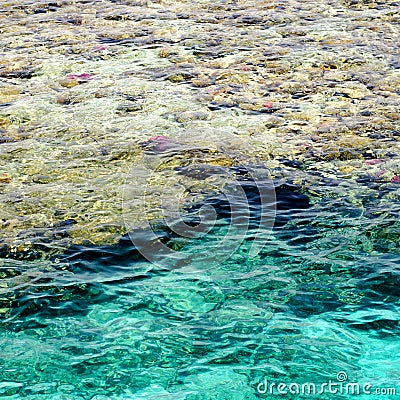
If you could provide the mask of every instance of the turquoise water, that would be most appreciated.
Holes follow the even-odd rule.
[[[376,388],[398,388],[400,381],[399,305],[398,294],[399,277],[398,224],[394,205],[389,213],[376,207],[374,217],[349,205],[338,205],[335,199],[296,209],[295,197],[283,196],[277,191],[278,206],[276,225],[266,245],[256,258],[249,259],[246,254],[249,244],[245,241],[229,259],[217,267],[193,270],[187,265],[181,268],[161,269],[141,258],[128,238],[113,246],[75,246],[59,259],[24,261],[2,259],[2,271],[13,269],[16,276],[7,280],[21,278],[13,290],[2,290],[2,304],[12,304],[1,327],[0,356],[2,362],[0,392],[3,399],[196,399],[316,398],[320,399],[345,398],[379,399],[397,396],[375,394]],[[352,395],[327,393],[314,395],[263,393],[262,382],[294,384],[336,382],[338,373],[348,374],[345,383],[371,384],[371,394]],[[210,252],[218,235],[226,234],[226,225],[222,217],[212,232],[204,238],[187,241],[185,252]],[[171,235],[164,242],[170,246],[178,239]]]
[[[399,289],[400,135],[399,3],[367,0],[216,0],[154,0],[11,0],[0,2],[0,365],[0,399],[37,400],[172,400],[337,399],[395,399],[400,395]],[[257,179],[275,188],[263,198]],[[169,227],[159,218],[164,210],[171,214]],[[182,211],[188,226],[181,226],[175,218]],[[248,173],[253,167],[260,173],[254,181]]]

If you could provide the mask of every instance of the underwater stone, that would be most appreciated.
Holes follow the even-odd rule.
[[[194,87],[199,87],[199,88],[211,86],[213,83],[213,81],[211,79],[207,78],[195,78],[197,79],[192,79],[191,82]]]
[[[128,113],[138,111],[143,109],[142,105],[136,102],[130,101],[132,102],[125,102],[121,104],[117,107],[117,112],[120,114]]]
[[[158,55],[161,58],[166,58],[170,55],[170,51],[167,49],[164,48],[159,50]]]
[[[75,80],[63,79],[65,80],[61,80],[60,83],[61,86],[69,88],[79,85],[79,82]]]
[[[2,173],[1,175],[0,173],[0,183],[4,183],[7,184],[11,182],[11,177],[10,175],[6,173]]]
[[[181,73],[172,74],[166,77],[168,78],[165,78],[171,82],[176,83],[177,83],[185,81],[188,81],[195,77],[194,76],[194,75],[185,72],[181,72]]]

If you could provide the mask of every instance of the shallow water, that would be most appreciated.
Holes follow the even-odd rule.
[[[0,3],[0,201],[3,209],[0,221],[0,399],[159,399],[212,400],[331,398],[391,399],[400,393],[399,332],[399,109],[399,2],[347,1],[155,1],[24,1]],[[340,392],[278,394],[276,385],[316,384],[316,391],[331,380]],[[346,384],[370,385],[370,393],[346,393]]]
[[[257,387],[265,378],[272,382],[297,383],[312,382],[318,385],[335,379],[338,372],[346,372],[349,382],[371,384],[373,388],[396,388],[399,383],[399,348],[398,253],[380,249],[379,241],[360,234],[370,222],[363,216],[349,217],[346,209],[332,213],[329,208],[309,209],[293,212],[287,224],[275,229],[267,245],[256,259],[248,260],[245,243],[230,259],[219,266],[194,272],[190,265],[170,270],[160,269],[141,259],[127,237],[119,246],[75,247],[52,264],[58,272],[47,273],[48,262],[40,261],[19,263],[8,260],[8,267],[28,271],[26,280],[2,295],[13,305],[3,322],[1,344],[3,398],[62,399],[96,398],[125,399],[179,398],[186,399],[236,399],[274,398],[280,395],[257,394]],[[184,251],[210,251],[210,240],[202,239],[200,243],[189,243]],[[394,398],[363,394],[360,398]],[[328,393],[317,397],[330,399],[334,395]],[[222,226],[213,234],[221,235]],[[297,394],[287,398],[303,398]],[[379,224],[373,228],[379,234]],[[278,213],[287,215],[287,210]]]

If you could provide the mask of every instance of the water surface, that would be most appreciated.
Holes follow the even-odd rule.
[[[349,1],[173,1],[22,1],[0,4],[1,31],[0,92],[0,278],[0,397],[6,399],[58,400],[93,399],[251,400],[261,398],[375,399],[396,398],[389,390],[400,391],[399,334],[399,101],[399,4],[395,2]],[[270,394],[264,382],[294,384],[354,383],[371,386],[370,393]],[[187,238],[173,232],[162,219],[163,212],[180,211],[191,230],[199,221],[199,210],[206,205],[214,208],[216,219],[206,234]],[[151,241],[149,226],[174,255],[152,264],[138,252],[137,239]],[[274,228],[265,223],[258,183],[265,179],[274,186]],[[251,248],[258,233],[266,244],[256,255]],[[230,210],[229,199],[249,210],[246,219],[240,206]]]

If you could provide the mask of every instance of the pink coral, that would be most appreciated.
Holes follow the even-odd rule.
[[[161,152],[166,150],[169,148],[170,144],[170,139],[169,137],[160,135],[161,136],[155,136],[150,138],[149,141],[154,143],[153,144],[152,147],[153,151],[157,152]]]
[[[155,142],[162,143],[166,143],[170,142],[170,138],[169,137],[160,135],[161,136],[155,136],[150,138],[149,140]]]
[[[93,79],[92,73],[91,75],[90,73],[74,74],[72,73],[67,75],[67,79],[71,80],[75,80],[79,82],[86,82]]]
[[[101,51],[107,50],[107,46],[103,45],[97,45],[92,49],[96,50]]]
[[[367,165],[376,165],[382,163],[382,160],[380,159],[369,159],[371,160],[366,160],[363,162]]]
[[[399,176],[396,175],[392,177],[391,182],[394,183],[400,183],[400,176]]]
[[[273,108],[273,103],[271,102],[267,102],[263,104],[263,107],[269,109]]]

